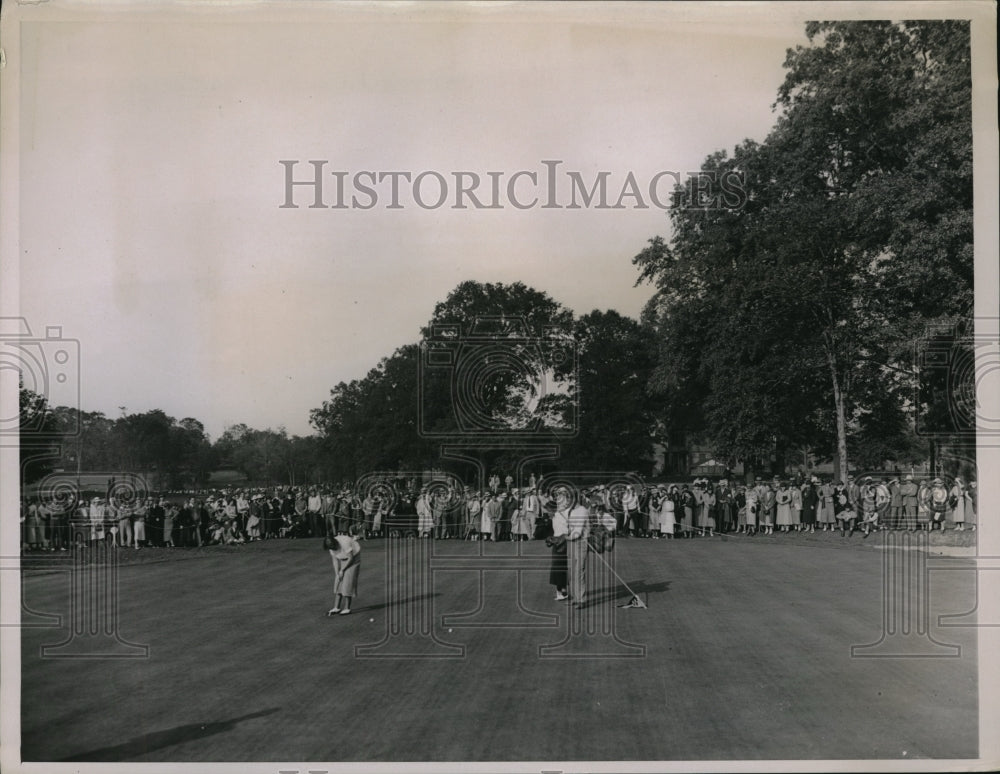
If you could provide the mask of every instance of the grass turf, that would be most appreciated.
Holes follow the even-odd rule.
[[[975,572],[931,573],[931,636],[961,649],[955,658],[851,658],[851,646],[876,642],[882,633],[882,552],[828,534],[806,538],[664,541],[620,540],[614,554],[616,570],[648,604],[648,609],[619,609],[631,596],[614,576],[590,556],[590,606],[575,612],[551,597],[544,544],[436,543],[432,582],[405,557],[392,554],[405,582],[389,595],[386,541],[366,541],[354,614],[326,618],[332,599],[332,567],[318,540],[272,541],[242,546],[132,552],[119,569],[119,633],[124,640],[149,645],[149,657],[136,659],[64,659],[41,657],[40,647],[66,639],[71,577],[65,572],[26,572],[24,602],[34,611],[64,615],[62,628],[25,628],[22,632],[22,755],[25,760],[116,761],[387,761],[948,758],[976,757],[978,748],[976,629],[933,627],[938,614],[962,613],[975,607]],[[431,638],[389,636],[390,626],[411,624],[419,636],[422,610]],[[527,570],[495,569],[498,557],[521,553]],[[385,658],[402,650],[446,658]]]

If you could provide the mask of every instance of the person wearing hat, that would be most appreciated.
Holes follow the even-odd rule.
[[[668,491],[662,486],[658,488],[659,499],[657,516],[660,536],[669,539],[673,539],[676,528],[677,519],[678,490],[674,484]]]
[[[352,523],[352,504],[349,490],[342,489],[339,493],[336,499],[334,520],[337,534],[350,534]]]
[[[570,601],[575,608],[583,608],[586,598],[586,575],[588,552],[588,542],[590,515],[588,507],[581,503],[573,503],[568,491],[561,487],[556,494],[556,518],[565,518],[567,527],[568,584]]]
[[[501,507],[500,521],[498,525],[495,525],[495,535],[497,539],[504,542],[511,541],[515,539],[512,533],[513,518],[514,514],[517,509],[517,499],[507,491],[502,491],[499,498]]]
[[[528,534],[530,538],[534,538],[536,535],[538,520],[541,514],[541,502],[536,492],[535,485],[530,485],[522,500],[521,509],[527,522]]]
[[[488,541],[493,539],[495,531],[499,529],[498,524],[502,514],[502,506],[497,496],[491,491],[487,491],[484,496],[480,529],[481,531],[481,540]]]
[[[879,479],[874,482],[877,519],[876,523],[879,531],[883,531],[887,529],[887,521],[889,518],[892,496],[890,488],[887,482],[883,479]]]
[[[822,525],[823,531],[833,531],[836,527],[836,510],[834,500],[834,494],[835,488],[832,481],[820,480],[817,489],[817,495],[818,499],[817,508],[817,523]]]
[[[165,504],[163,522],[163,545],[169,548],[175,547],[173,536],[174,528],[179,512],[179,510],[174,503],[169,503],[163,500]]]
[[[510,494],[511,508],[511,530],[512,540],[516,542],[522,542],[527,540],[529,535],[528,522],[523,507],[523,501],[517,488],[514,488]]]
[[[295,501],[291,490],[286,489],[282,494],[281,498],[279,514],[281,518],[281,524],[278,529],[278,533],[280,537],[294,537],[295,519]]]
[[[834,485],[833,498],[836,518],[840,528],[841,537],[853,535],[857,513],[851,502],[847,486],[842,482],[838,482]]]
[[[416,501],[417,525],[418,537],[423,538],[430,537],[433,533],[433,519],[427,487],[422,487]]]
[[[466,521],[465,509],[466,503],[466,497],[464,491],[456,487],[449,488],[448,505],[445,511],[446,533],[448,538],[460,539],[464,537],[464,528]]]
[[[801,485],[794,482],[790,482],[788,487],[791,499],[789,506],[790,510],[790,528],[796,531],[802,531],[802,523],[801,516],[803,507]]]
[[[965,510],[966,522],[969,526],[971,531],[976,531],[976,519],[978,500],[978,492],[977,481],[974,479],[969,481],[966,491],[966,505]]]
[[[936,524],[941,531],[944,531],[946,515],[948,509],[949,491],[940,477],[936,477],[931,481],[930,490],[930,499],[931,522],[928,529],[933,530]]]
[[[647,530],[639,511],[639,499],[633,486],[629,484],[625,488],[621,498],[621,518],[618,527],[618,532],[624,536],[632,535],[636,537],[643,537],[647,536]]]
[[[177,543],[183,547],[189,547],[193,542],[192,527],[194,520],[195,501],[193,497],[188,497],[179,507],[176,526],[177,538]]]
[[[866,476],[861,488],[861,506],[863,514],[862,524],[866,538],[874,530],[879,530],[882,526],[882,519],[889,505],[889,489],[880,481],[876,481],[870,476]]]
[[[780,481],[775,495],[776,503],[776,518],[775,523],[779,527],[781,532],[787,533],[791,524],[791,490],[786,481]]]
[[[917,499],[916,530],[920,532],[922,528],[926,531],[930,531],[932,527],[931,504],[931,483],[929,479],[925,477],[918,482]]]
[[[681,518],[681,536],[684,538],[690,538],[693,531],[693,525],[694,513],[697,503],[695,494],[687,484],[684,484],[680,492]]]
[[[864,538],[868,536],[873,528],[877,528],[878,519],[877,500],[877,492],[876,487],[871,477],[869,475],[863,479],[860,489],[860,494],[862,510],[862,517],[861,526],[864,533]]]
[[[912,474],[906,474],[902,482],[899,487],[899,494],[901,502],[902,516],[901,527],[911,532],[915,531],[917,524],[918,493],[919,489],[917,485],[913,480]]]
[[[250,505],[246,525],[246,532],[249,542],[253,542],[260,539],[261,515],[260,495],[252,495],[250,498]]]
[[[546,538],[546,543],[551,549],[551,561],[549,579],[549,583],[555,587],[555,601],[565,601],[569,599],[568,590],[568,553],[567,538],[568,530],[567,511],[557,509],[553,515],[551,523],[552,535]]]
[[[236,531],[241,534],[245,534],[247,530],[247,524],[250,513],[250,502],[248,493],[242,489],[238,489],[236,495],[237,526]]]
[[[306,521],[309,531],[312,536],[318,536],[322,534],[321,527],[322,497],[315,487],[310,487],[306,492]]]
[[[132,513],[132,547],[136,550],[140,549],[140,544],[146,542],[146,520],[148,511],[152,504],[152,500],[148,498],[144,501],[138,499]]]
[[[88,514],[90,528],[89,531],[89,540],[92,545],[97,541],[103,541],[104,537],[104,507],[100,497],[95,496],[91,498]]]
[[[463,530],[463,534],[466,540],[478,540],[481,530],[480,526],[481,524],[482,500],[478,493],[470,487],[466,486],[464,496],[464,502],[462,512],[465,519]]]
[[[949,509],[948,513],[956,531],[965,531],[966,492],[963,478],[957,475],[950,490],[948,503]]]
[[[44,533],[44,528],[42,514],[44,507],[38,497],[32,497],[28,503],[25,518],[25,526],[26,530],[25,541],[30,550],[48,550],[47,539]],[[92,535],[91,540],[95,540]]]
[[[811,533],[815,532],[815,527],[817,519],[817,507],[819,503],[819,499],[816,484],[817,480],[814,476],[804,480],[799,489],[799,499],[801,503],[801,512],[800,521],[802,530],[807,531]]]
[[[660,539],[660,509],[665,492],[655,487],[651,487],[645,497],[645,505],[646,521],[650,536],[655,539]]]
[[[748,487],[744,484],[738,481],[733,484],[733,497],[732,501],[733,515],[732,529],[737,534],[743,534],[746,530],[746,495]]]
[[[902,528],[903,524],[901,483],[899,477],[895,476],[888,482],[887,487],[889,494],[889,505],[887,514],[885,520],[885,525],[888,529],[895,530]]]
[[[308,519],[308,500],[306,491],[301,487],[293,491],[294,515],[295,532],[303,537],[318,537],[313,531]],[[339,505],[344,506],[342,499]]]
[[[429,494],[429,502],[433,527],[433,535],[435,539],[444,539],[448,537],[447,522],[447,515],[449,500],[448,492],[440,488]]]
[[[770,486],[761,486],[762,491],[759,495],[759,518],[760,526],[764,535],[769,535],[773,534],[777,507],[777,485],[773,480]]]
[[[761,487],[759,484],[751,487],[747,487],[744,495],[745,501],[744,514],[743,518],[745,526],[745,533],[749,536],[756,535],[761,494]],[[757,482],[761,482],[758,477]]]
[[[719,481],[715,491],[719,531],[724,534],[728,532],[732,531],[733,519],[733,504],[734,494],[733,490],[730,486],[728,479],[723,478]]]
[[[708,479],[704,478],[701,482],[701,501],[699,504],[699,515],[698,526],[701,528],[699,534],[713,537],[716,524],[715,513],[717,502],[714,489]]]
[[[191,528],[192,532],[192,537],[197,547],[202,547],[204,543],[204,531],[208,516],[205,500],[199,498],[198,500],[193,499],[192,520]]]
[[[863,507],[860,483],[856,481],[853,476],[848,475],[845,489],[850,503],[855,512],[855,518],[860,517],[863,512]]]

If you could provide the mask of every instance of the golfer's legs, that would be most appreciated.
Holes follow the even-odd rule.
[[[573,602],[582,603],[585,599],[586,583],[587,542],[584,538],[567,542],[568,553],[569,585],[569,591]]]

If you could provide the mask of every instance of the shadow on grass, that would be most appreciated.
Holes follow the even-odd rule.
[[[234,730],[239,723],[249,720],[267,716],[279,711],[281,708],[272,708],[226,720],[202,724],[196,723],[187,724],[163,731],[154,732],[137,737],[120,745],[109,746],[64,758],[61,762],[112,761],[132,760],[147,753],[190,741]]]
[[[627,601],[634,595],[621,583],[615,585],[589,591],[582,606],[584,608],[598,605],[606,602]],[[671,581],[665,581],[654,583],[647,583],[643,581],[629,581],[628,586],[639,596],[669,591]]]
[[[382,603],[369,605],[362,607],[352,607],[352,613],[358,613],[371,612],[386,609],[395,606],[399,606],[427,599],[430,599],[441,596],[441,592],[427,593],[412,596],[402,599],[387,600]]]

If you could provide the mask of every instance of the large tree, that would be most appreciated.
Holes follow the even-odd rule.
[[[652,464],[653,445],[662,410],[662,401],[648,392],[648,385],[656,360],[656,340],[652,329],[613,310],[596,310],[578,319],[574,326],[579,368],[579,381],[576,397],[578,413],[578,433],[561,444],[563,455],[577,468],[614,471],[649,470]]]
[[[378,363],[364,378],[337,384],[324,404],[311,412],[311,424],[319,431],[330,474],[337,478],[354,478],[372,470],[404,469],[417,470],[432,466],[457,469],[460,465],[441,459],[441,444],[458,438],[474,448],[487,466],[513,464],[526,440],[566,437],[577,419],[564,400],[576,387],[572,313],[544,293],[519,283],[507,284],[464,281],[436,305],[418,343],[404,345]]]
[[[902,402],[913,390],[913,343],[927,322],[969,314],[972,286],[970,73],[968,24],[957,22],[832,22],[807,25],[810,44],[788,52],[788,76],[777,97],[781,111],[775,128],[762,145],[746,142],[729,158],[721,152],[708,157],[703,170],[718,180],[730,175],[743,181],[744,196],[718,207],[702,206],[691,183],[679,192],[684,206],[672,210],[673,240],[654,239],[635,259],[643,278],[655,283],[658,291],[647,312],[661,330],[665,358],[652,383],[672,391],[675,406],[693,400],[683,387],[704,386],[699,413],[717,444],[747,458],[767,444],[815,442],[823,437],[821,421],[831,421],[836,433],[836,466],[843,475],[848,467],[848,440],[874,408]],[[665,381],[663,372],[679,367],[683,375]]]
[[[543,435],[562,430],[571,431],[576,419],[550,409],[552,401],[545,398],[574,392],[577,357],[573,340],[573,313],[544,293],[517,282],[510,285],[467,281],[456,287],[443,302],[436,304],[431,320],[422,330],[420,372],[421,432],[434,436],[454,434],[493,443],[504,436]]]

